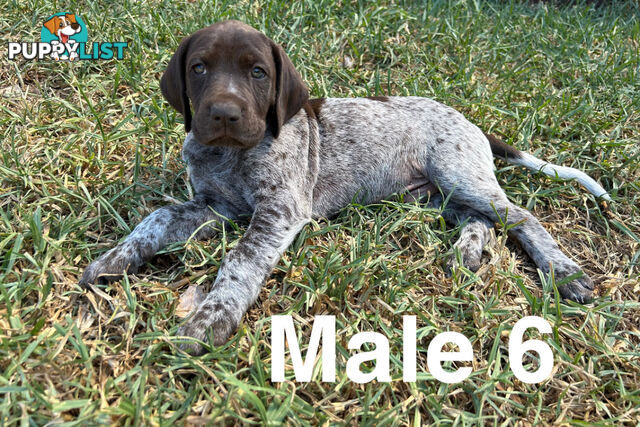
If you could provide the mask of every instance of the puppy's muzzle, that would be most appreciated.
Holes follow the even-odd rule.
[[[242,113],[240,106],[230,101],[220,102],[210,104],[209,109],[210,115],[214,128],[229,129],[240,121]]]
[[[241,104],[234,99],[217,97],[201,107],[202,111],[194,128],[196,135],[200,141],[206,145],[212,145],[242,147],[246,147],[254,145],[254,139],[260,139],[253,137],[255,132],[250,125],[250,120]]]

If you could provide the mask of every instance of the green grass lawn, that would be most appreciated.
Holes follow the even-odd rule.
[[[235,423],[448,425],[555,422],[639,423],[640,419],[640,147],[640,6],[634,1],[564,6],[555,3],[483,1],[376,2],[319,0],[285,1],[31,1],[3,0],[0,9],[3,40],[0,89],[0,425],[42,425],[50,421],[72,424],[177,425],[217,422]],[[575,182],[563,182],[498,162],[498,178],[511,200],[532,210],[559,243],[598,283],[597,296],[592,304],[559,303],[526,255],[499,230],[477,274],[462,270],[447,278],[443,265],[459,230],[445,227],[438,211],[395,199],[372,206],[349,206],[338,217],[308,225],[287,251],[230,343],[193,358],[178,349],[176,308],[189,283],[209,287],[225,253],[243,235],[243,225],[207,242],[190,241],[168,247],[137,275],[87,293],[76,285],[83,269],[157,207],[187,200],[191,194],[179,153],[184,135],[182,120],[161,97],[158,80],[182,37],[215,21],[230,18],[244,20],[283,45],[315,96],[418,95],[433,98],[458,109],[480,128],[552,162],[585,170],[609,191],[614,202],[602,205]],[[337,316],[337,382],[323,383],[318,368],[310,384],[292,381],[271,383],[270,317],[277,314],[293,314],[305,350],[314,314]],[[53,13],[66,10],[79,14],[88,26],[89,41],[129,41],[124,60],[68,63],[6,59],[7,41],[38,41],[43,20]],[[507,360],[508,333],[524,315],[544,316],[554,333],[542,337],[554,351],[553,377],[540,384],[528,385],[515,378]],[[361,331],[381,332],[390,338],[392,382],[355,384],[345,374],[348,338]],[[430,339],[442,331],[461,331],[474,346],[473,374],[462,383],[448,385],[435,380],[425,367]],[[402,383],[402,315],[418,316],[418,381]]]

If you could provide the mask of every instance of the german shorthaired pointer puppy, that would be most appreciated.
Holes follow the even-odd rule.
[[[382,97],[347,99],[308,99],[308,90],[282,48],[256,29],[236,21],[224,21],[198,31],[182,40],[159,84],[166,100],[183,116],[187,133],[182,152],[195,193],[194,199],[182,204],[160,208],[143,220],[125,240],[88,266],[80,281],[81,285],[120,278],[125,271],[133,272],[167,244],[188,239],[194,232],[197,239],[207,239],[229,218],[251,215],[250,223],[243,237],[224,259],[210,293],[201,302],[178,334],[205,340],[211,327],[214,345],[223,344],[235,330],[283,252],[310,218],[330,217],[354,200],[364,204],[375,202],[397,192],[410,191],[415,198],[427,196],[431,206],[442,207],[445,220],[463,226],[456,247],[465,266],[474,271],[479,267],[482,249],[496,221],[518,224],[509,231],[545,274],[554,268],[556,281],[582,271],[560,248],[530,212],[511,203],[494,177],[493,156],[554,176],[578,179],[592,194],[610,200],[605,190],[585,174],[574,169],[549,164],[485,134],[455,110],[430,99],[415,97]],[[563,298],[585,303],[592,295],[593,283],[586,275],[579,275],[559,289]],[[185,348],[194,353],[204,350],[196,343]]]

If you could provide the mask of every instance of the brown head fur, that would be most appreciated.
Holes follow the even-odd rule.
[[[247,25],[237,21],[223,21],[198,31],[182,40],[160,81],[162,93],[169,103],[184,116],[185,129],[192,132],[201,144],[231,146],[246,148],[254,146],[263,139],[267,129],[276,138],[283,124],[300,110],[308,98],[308,90],[283,49],[260,32]]]

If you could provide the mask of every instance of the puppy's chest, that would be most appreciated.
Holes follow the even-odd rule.
[[[224,147],[210,147],[201,145],[189,134],[183,146],[182,153],[183,159],[186,163],[190,182],[196,195],[208,196],[217,199],[222,198],[241,212],[250,213],[255,205],[256,194],[260,194],[282,186],[285,182],[282,172],[293,168],[282,168],[283,150],[272,150],[266,143],[249,150],[243,150]]]
[[[220,147],[209,147],[199,144],[189,133],[182,148],[182,157],[187,165],[187,170],[190,182],[196,195],[218,198],[223,198],[241,211],[250,209],[244,194],[247,186],[239,169],[238,156],[231,149]]]

